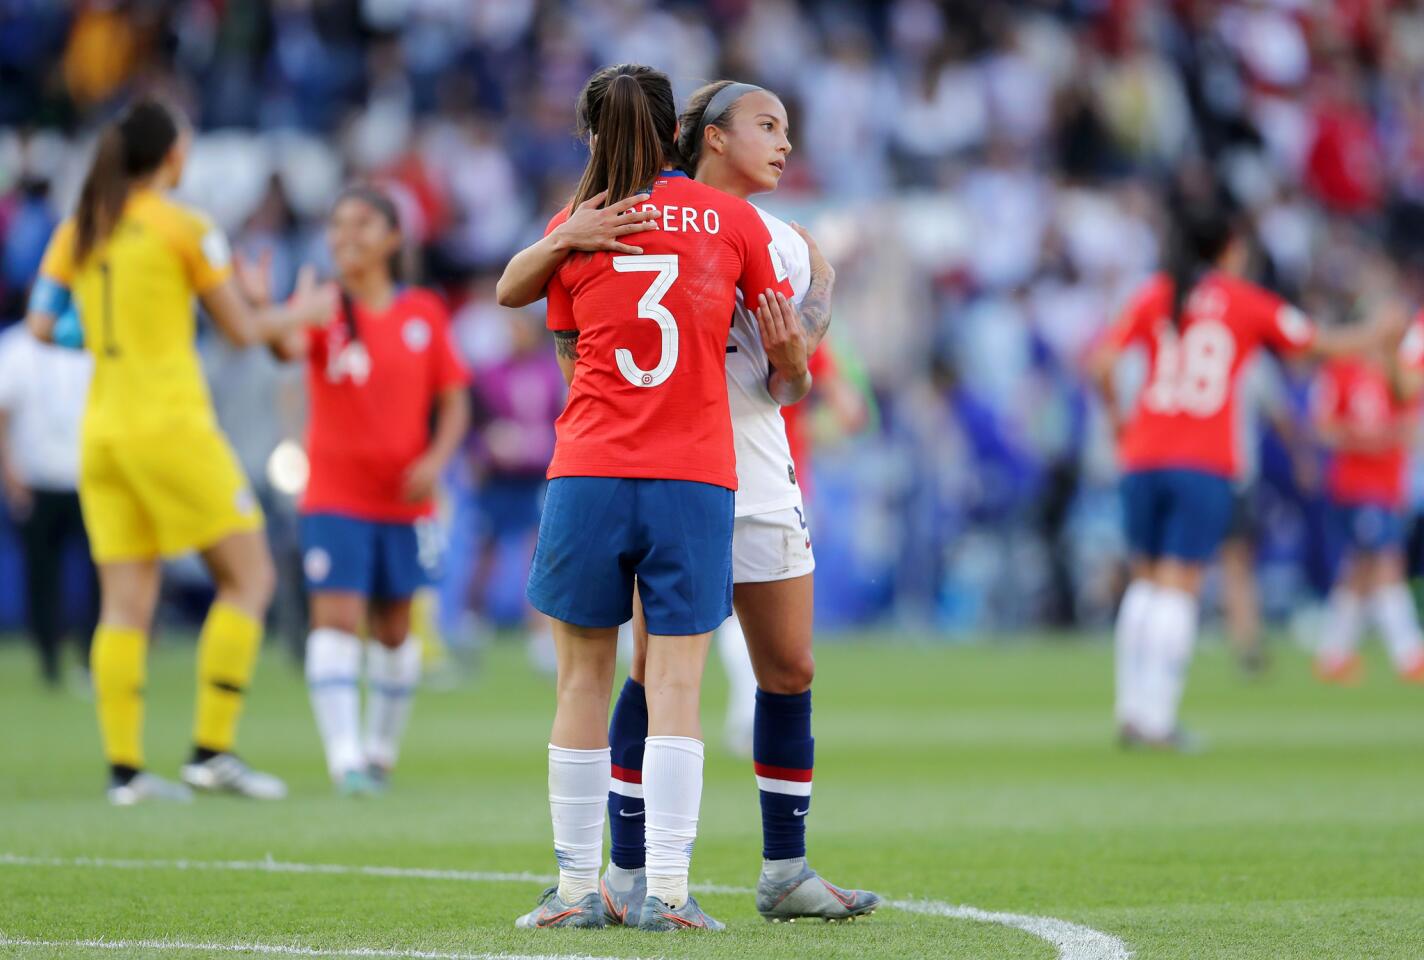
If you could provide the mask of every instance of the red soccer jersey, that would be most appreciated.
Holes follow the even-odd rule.
[[[670,172],[657,179],[646,207],[662,211],[657,230],[637,235],[643,255],[575,254],[566,259],[548,285],[548,325],[552,330],[578,330],[578,355],[568,401],[556,424],[557,442],[547,477],[584,476],[690,480],[736,489],[735,454],[725,375],[726,346],[737,295],[752,304],[769,287],[791,298],[792,292],[766,226],[750,203]],[[549,231],[567,219],[568,209],[553,217]]]
[[[407,502],[402,495],[404,473],[428,449],[433,408],[440,393],[470,380],[452,345],[447,309],[436,295],[416,287],[402,290],[385,312],[373,313],[353,304],[359,341],[352,344],[340,309],[327,326],[309,332],[308,377],[310,404],[308,435],[310,481],[301,505],[304,513],[333,512],[377,522],[409,522],[433,513],[434,501]]]
[[[1334,502],[1350,505],[1374,504],[1398,508],[1403,505],[1406,461],[1406,445],[1397,438],[1398,431],[1411,414],[1410,406],[1397,398],[1386,372],[1375,364],[1357,358],[1331,361],[1319,373],[1313,398],[1317,423],[1341,430],[1347,439],[1369,448],[1336,450],[1331,457],[1327,477],[1327,491]]]
[[[1190,469],[1234,479],[1236,472],[1235,404],[1238,374],[1259,345],[1281,352],[1295,352],[1311,346],[1316,329],[1301,312],[1274,295],[1250,283],[1225,274],[1213,273],[1204,278],[1185,303],[1179,331],[1171,321],[1172,281],[1162,274],[1148,281],[1131,300],[1118,323],[1108,333],[1109,342],[1121,349],[1138,342],[1147,349],[1149,376],[1137,399],[1135,411],[1121,438],[1119,456],[1124,470]]]

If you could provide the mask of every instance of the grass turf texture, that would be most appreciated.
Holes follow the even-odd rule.
[[[1402,687],[1376,659],[1366,685],[1350,691],[1317,686],[1300,656],[1285,653],[1264,683],[1239,681],[1224,653],[1209,648],[1197,659],[1185,715],[1213,744],[1209,754],[1191,757],[1121,753],[1111,745],[1109,652],[1103,644],[1029,643],[972,649],[863,643],[823,647],[816,686],[817,788],[809,826],[813,863],[834,881],[880,892],[1074,920],[1122,937],[1139,958],[1419,958],[1424,951],[1424,690]],[[553,693],[512,647],[494,651],[477,680],[454,692],[422,692],[393,792],[376,800],[339,800],[327,783],[301,677],[277,650],[268,650],[244,720],[242,750],[255,764],[289,778],[293,797],[276,805],[206,797],[190,807],[108,808],[91,704],[36,690],[28,651],[7,643],[0,654],[0,852],[29,856],[288,861],[552,874],[544,757]],[[846,926],[764,924],[747,896],[707,894],[700,901],[731,928],[725,936],[650,937],[633,932],[521,932],[511,925],[540,892],[537,884],[258,873],[0,865],[0,933],[11,938],[263,942],[313,947],[651,957],[1049,958],[1055,949],[1015,929],[885,910],[867,922]],[[713,733],[693,882],[752,886],[759,866],[758,806],[749,766],[717,749]],[[191,649],[167,642],[151,659],[147,745],[152,768],[173,776],[186,750],[193,694]],[[0,946],[0,956],[110,957],[89,949]],[[709,731],[719,731],[723,686],[714,663],[706,706]]]

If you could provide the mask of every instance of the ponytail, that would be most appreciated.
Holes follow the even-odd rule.
[[[134,181],[151,174],[161,165],[178,138],[180,131],[179,119],[174,110],[156,99],[144,98],[131,105],[119,119],[106,125],[100,134],[95,153],[83,183],[75,216],[76,233],[74,257],[76,263],[81,263],[110,236],[119,221]]]
[[[590,143],[591,155],[571,204],[575,207],[601,192],[607,190],[606,206],[650,187],[662,170],[678,156],[674,136],[677,124],[676,113],[670,81],[664,73],[642,65],[624,64],[602,69],[591,78],[580,93],[576,108],[580,135]]]
[[[1192,292],[1207,272],[1213,269],[1236,235],[1236,225],[1231,215],[1221,208],[1213,206],[1206,209],[1188,209],[1179,207],[1173,219],[1175,230],[1169,244],[1166,268],[1172,284],[1172,295],[1170,316],[1173,327],[1180,331],[1182,324],[1184,308]]]
[[[1199,265],[1188,244],[1183,236],[1179,235],[1172,240],[1168,258],[1167,269],[1172,286],[1170,317],[1172,325],[1179,333],[1182,326],[1182,314],[1186,301],[1200,279],[1201,274]]]
[[[109,125],[101,133],[95,153],[81,190],[75,218],[76,232],[74,259],[76,263],[83,262],[91,251],[107,238],[121,214],[128,195],[128,183],[124,173],[124,145],[121,131],[117,125]]]

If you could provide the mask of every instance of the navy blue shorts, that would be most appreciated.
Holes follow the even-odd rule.
[[[1233,510],[1233,485],[1227,478],[1195,470],[1165,469],[1130,472],[1121,479],[1121,492],[1128,545],[1134,557],[1146,559],[1171,558],[1193,563],[1205,563],[1213,557],[1230,528]]]
[[[1348,504],[1332,503],[1330,513],[1331,526],[1338,544],[1347,550],[1368,553],[1373,553],[1402,548],[1404,543],[1404,521],[1400,512],[1389,506],[1378,504]]]
[[[427,520],[408,523],[371,521],[339,514],[315,513],[302,515],[300,519],[300,534],[306,583],[310,592],[354,592],[366,597],[386,600],[407,599],[432,582],[438,572],[440,550],[434,528]]]
[[[711,631],[731,614],[734,495],[730,489],[694,481],[584,477],[564,477],[549,481],[527,593],[532,606],[550,617],[580,626],[594,628],[617,626],[631,619],[635,577],[650,633],[665,636],[689,636]]]

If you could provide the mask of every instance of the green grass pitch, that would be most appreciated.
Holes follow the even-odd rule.
[[[1210,753],[1189,757],[1121,753],[1111,744],[1109,651],[1103,643],[1035,642],[965,648],[864,640],[821,649],[816,701],[817,771],[810,835],[812,861],[832,880],[885,893],[1068,920],[1118,936],[1140,958],[1424,958],[1424,690],[1399,685],[1377,658],[1363,687],[1340,691],[1315,685],[1301,656],[1285,651],[1264,683],[1239,681],[1224,653],[1209,647],[1195,665],[1184,716],[1212,742]],[[496,648],[475,680],[453,692],[422,691],[393,792],[370,802],[338,799],[327,784],[301,678],[279,651],[269,650],[250,699],[240,746],[252,761],[289,779],[293,797],[275,805],[206,797],[189,807],[108,808],[91,704],[36,689],[28,650],[0,646],[0,857],[257,860],[549,874],[554,869],[543,779],[552,686],[529,671],[518,648]],[[766,925],[746,895],[706,894],[703,905],[730,924],[728,934],[655,938],[632,931],[517,933],[511,921],[533,903],[539,884],[374,876],[24,864],[0,860],[0,955],[17,957],[204,956],[204,951],[21,945],[14,941],[151,940],[216,944],[260,943],[322,949],[656,957],[1052,958],[1055,948],[1017,929],[886,909],[857,925]],[[758,806],[749,766],[716,747],[724,687],[714,663],[706,706],[711,745],[693,883],[751,886],[759,864]],[[192,699],[192,651],[171,639],[151,658],[147,744],[153,769],[174,775],[187,743]]]

